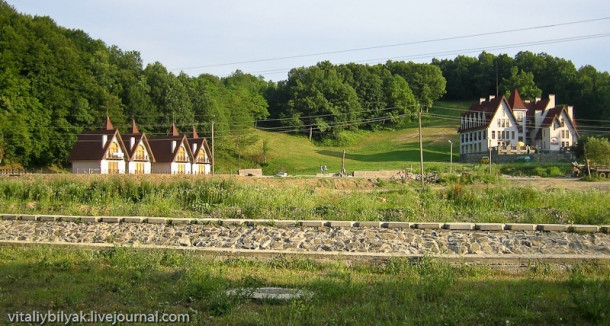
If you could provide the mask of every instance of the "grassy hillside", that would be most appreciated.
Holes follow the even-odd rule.
[[[350,172],[357,170],[374,170],[403,169],[413,167],[414,171],[419,171],[419,145],[417,121],[416,121],[404,129],[372,132],[362,131],[347,134],[346,138],[350,139],[349,144],[344,146],[326,146],[309,141],[306,135],[268,132],[256,130],[259,140],[249,151],[250,162],[242,161],[242,167],[251,167],[261,160],[263,139],[268,142],[267,165],[263,170],[265,174],[274,174],[281,170],[293,175],[320,173],[320,165],[326,165],[329,173],[337,173],[341,170],[342,151],[346,149],[346,170]],[[462,111],[467,110],[469,102],[438,102],[423,119],[423,140],[425,169],[448,169],[450,157],[450,140],[454,141],[453,154],[454,163],[459,159],[458,138],[457,129],[459,124],[457,119]],[[238,165],[234,159],[219,157],[218,164],[220,171],[233,172]]]

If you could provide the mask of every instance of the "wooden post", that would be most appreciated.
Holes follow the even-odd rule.
[[[342,161],[341,176],[346,175],[345,166],[345,160],[346,154],[346,150],[343,150]]]
[[[312,138],[312,131],[313,127],[311,126],[310,125],[309,134],[309,139],[311,142]]]
[[[423,154],[423,144],[421,120],[422,110],[420,106],[419,109],[418,117],[419,131],[419,139],[420,155],[420,159],[421,185],[422,189],[424,186],[424,178],[425,172],[424,174]]]
[[[491,176],[492,173],[492,165],[491,167],[492,159],[492,155],[491,140],[489,140],[489,147],[488,145],[489,153],[489,172]]]
[[[214,121],[212,121],[211,124],[211,147],[212,161],[211,159],[212,165],[212,175],[216,174],[215,173],[215,164],[214,145]]]
[[[453,153],[452,149],[453,147],[453,143],[450,139],[449,141],[450,145],[450,174],[452,174],[452,158],[453,154],[451,153]]]

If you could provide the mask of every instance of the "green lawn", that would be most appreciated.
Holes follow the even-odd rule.
[[[257,162],[261,162],[263,139],[268,142],[269,150],[267,157],[268,166],[263,167],[264,174],[272,175],[282,170],[292,175],[320,173],[320,165],[327,165],[329,173],[338,173],[341,168],[342,151],[346,149],[346,170],[350,172],[357,170],[390,170],[410,168],[411,166],[419,172],[419,143],[417,121],[400,130],[393,130],[346,132],[346,137],[350,139],[347,146],[326,146],[309,141],[306,135],[272,132],[256,130],[259,141],[249,148],[246,155],[251,161],[242,161],[242,167],[255,167]],[[457,131],[459,114],[468,109],[469,102],[440,102],[428,111],[431,115],[423,115],[423,136],[424,158],[427,167],[448,169],[450,150],[449,139],[454,142],[454,163],[459,159],[458,136]],[[219,156],[218,162],[218,171],[225,173],[234,173],[237,165],[234,158]],[[432,116],[437,114],[445,117]]]
[[[507,272],[472,266],[451,266],[431,258],[415,263],[399,259],[391,260],[383,265],[356,265],[351,267],[340,261],[325,263],[279,256],[269,261],[254,261],[242,259],[220,260],[190,252],[117,248],[97,250],[44,246],[18,247],[0,245],[0,322],[8,323],[8,314],[18,312],[61,310],[67,313],[93,310],[99,313],[188,313],[191,324],[230,325],[487,325],[570,325],[603,324],[607,321],[610,302],[610,270],[607,265],[587,264],[558,269],[548,265],[534,265],[518,272]],[[305,299],[285,302],[253,301],[244,296],[230,296],[225,291],[235,288],[255,288],[264,286],[296,288],[311,291],[314,295]]]

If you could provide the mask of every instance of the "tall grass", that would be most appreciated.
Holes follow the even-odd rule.
[[[422,190],[418,186],[407,183],[388,181],[377,182],[325,179],[304,181],[282,180],[271,180],[263,182],[242,182],[237,178],[136,178],[128,176],[81,178],[71,176],[21,179],[0,179],[0,212],[87,215],[122,215],[270,219],[376,220],[389,221],[446,221],[491,222],[566,223],[602,224],[610,222],[610,192],[597,190],[575,191],[558,189],[540,190],[533,188],[510,187],[497,181],[496,176],[483,174],[448,180],[445,185],[428,186]]]

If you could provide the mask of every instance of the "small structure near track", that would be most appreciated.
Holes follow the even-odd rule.
[[[262,169],[240,169],[237,171],[239,176],[247,176],[258,177],[262,177],[263,175]]]
[[[244,296],[256,300],[275,300],[282,301],[295,300],[300,299],[304,297],[309,297],[313,296],[313,292],[304,290],[286,288],[276,287],[263,287],[259,288],[238,288],[229,290],[225,293],[230,296]]]

